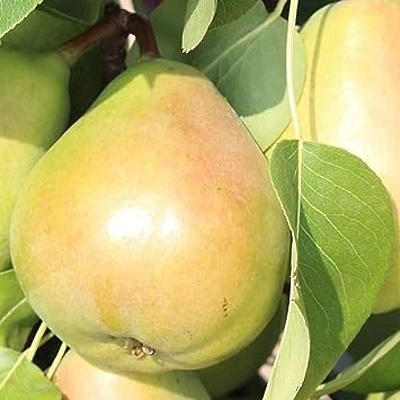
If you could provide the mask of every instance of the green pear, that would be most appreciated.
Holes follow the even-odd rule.
[[[2,46],[0,50],[0,86],[2,91],[0,99],[0,167],[1,184],[0,191],[0,271],[10,268],[9,232],[11,215],[18,192],[27,175],[33,166],[53,143],[57,140],[66,127],[69,109],[68,91],[69,73],[69,67],[63,57],[59,53],[25,54],[10,48]]]
[[[234,391],[256,376],[261,365],[265,363],[278,341],[279,337],[284,325],[287,308],[287,301],[282,301],[276,313],[270,322],[253,342],[237,354],[218,364],[196,371],[205,387],[212,398],[218,398]]]
[[[222,361],[250,344],[271,320],[278,306],[287,270],[290,240],[288,227],[270,179],[268,162],[234,111],[206,77],[187,65],[161,59],[150,59],[127,70],[110,83],[90,110],[64,134],[35,167],[19,197],[13,216],[11,235],[12,260],[19,280],[34,310],[58,336],[91,363],[116,373],[153,372],[177,369],[198,369]]]
[[[396,0],[349,0],[334,3],[324,7],[315,13],[302,28],[301,33],[306,49],[308,68],[305,85],[298,106],[298,111],[303,139],[315,141],[342,148],[356,155],[369,165],[382,180],[391,195],[394,213],[396,220],[396,249],[391,267],[384,286],[379,295],[374,309],[375,313],[387,312],[400,307],[400,247],[398,210],[400,206],[400,180],[397,174],[400,168],[399,143],[400,90],[395,89],[399,83],[400,67],[400,55],[398,38],[400,33],[400,2]],[[290,125],[281,137],[294,138],[293,125]]]
[[[12,30],[1,39],[2,45],[11,46],[22,51],[39,52],[48,52],[53,51],[73,37],[77,36],[87,29],[87,26],[79,22],[66,19],[39,9],[35,9],[21,22]],[[101,52],[99,48],[93,48],[84,54],[71,68],[69,87],[71,108],[70,113],[70,120],[74,121],[86,111],[99,94],[103,86]],[[92,6],[97,8],[96,2],[92,2]]]
[[[105,400],[210,400],[209,396],[199,380],[194,373],[187,371],[176,371],[162,374],[144,375],[132,374],[128,377],[122,376],[101,370],[89,363],[73,351],[69,351],[62,360],[52,380],[60,390],[65,400],[86,400],[90,399]]]

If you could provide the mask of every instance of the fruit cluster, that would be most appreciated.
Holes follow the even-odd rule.
[[[347,331],[360,333],[343,336],[344,357],[361,370],[370,362],[369,370],[346,380],[339,374],[335,388],[363,394],[394,391],[400,390],[400,374],[392,367],[399,359],[400,339],[394,340],[400,329],[400,277],[397,209],[400,202],[399,165],[397,131],[400,100],[395,89],[400,72],[400,56],[396,50],[400,16],[399,0],[342,0],[317,10],[302,28],[299,35],[307,62],[306,78],[296,105],[301,127],[300,138],[295,115],[285,129],[276,133],[276,141],[265,151],[212,79],[189,63],[162,57],[149,19],[113,6],[89,28],[35,9],[18,27],[3,37],[0,49],[0,179],[0,288],[6,275],[19,300],[30,304],[2,330],[0,318],[0,347],[17,352],[1,387],[8,384],[12,372],[24,357],[32,361],[46,331],[64,344],[48,371],[49,396],[56,387],[67,400],[100,399],[207,400],[228,395],[255,376],[281,337],[284,356],[293,354],[295,310],[301,310],[302,329],[307,330],[310,362],[323,358],[315,346],[312,316],[323,315],[330,325],[338,322],[338,342]],[[296,164],[296,178],[282,186],[294,188],[297,199],[282,199],[282,191],[276,183],[276,155],[284,141],[292,141],[300,153],[304,143],[341,148],[363,162],[387,191],[391,219],[385,236],[394,239],[384,249],[375,274],[359,248],[353,249],[351,229],[338,229],[330,215],[324,215],[351,249],[369,277],[372,300],[359,306],[353,293],[338,294],[328,310],[310,290],[308,267],[316,277],[337,276],[341,292],[364,285],[358,270],[343,279],[341,268],[304,226],[315,222],[302,213],[301,185],[314,185],[300,180]],[[311,365],[290,400],[311,398],[311,393],[323,394],[324,387],[310,384],[319,372]],[[321,263],[328,258],[332,275],[313,270],[316,255],[299,240],[302,233],[320,252]],[[371,238],[380,236],[358,214],[343,210],[333,216],[345,216],[352,225],[368,230]],[[135,36],[137,57],[125,68],[125,46],[128,35]],[[374,348],[393,334],[392,348],[372,362]],[[368,209],[370,196],[387,201],[372,189],[358,202]],[[362,309],[359,320],[342,321],[342,315],[352,314]],[[294,152],[277,168],[289,170]],[[41,30],[43,37],[32,40],[29,33]],[[294,224],[291,218],[290,201],[297,212]],[[334,376],[341,364],[326,367]],[[26,348],[36,331],[35,346]],[[322,179],[337,184],[329,174]],[[42,327],[33,329],[38,318]],[[322,225],[315,228],[324,235]]]

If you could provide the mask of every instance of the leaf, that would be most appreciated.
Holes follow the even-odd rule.
[[[201,41],[205,35],[217,9],[217,0],[188,0],[186,9],[185,20],[182,38],[182,47],[184,52],[188,52],[196,47]]]
[[[269,18],[262,2],[257,2],[247,13],[233,22],[209,31],[199,46],[188,55],[189,62],[209,77],[241,117],[262,150],[266,150],[275,140],[289,123],[291,117],[288,103],[286,87],[286,58],[285,54],[287,22],[280,17],[273,19]],[[294,43],[294,79],[296,96],[299,97],[305,80],[306,64],[305,52],[302,41],[299,35],[295,32]]]
[[[20,22],[32,11],[36,8],[37,5],[41,3],[42,0],[21,0],[17,2],[15,0],[14,2],[7,0],[0,0],[0,38],[6,33],[16,26]]]
[[[384,282],[387,271],[392,262],[394,245],[394,225],[390,198],[381,181],[371,169],[359,158],[341,149],[317,143],[282,140],[276,145],[271,158],[271,175],[280,200],[287,216],[294,239],[295,250],[292,268],[292,292],[289,310],[296,304],[306,322],[309,338],[309,360],[304,379],[297,395],[285,399],[307,400],[319,384],[324,379],[361,328],[370,314],[377,295]],[[277,363],[274,368],[285,371],[296,369],[290,363],[301,364],[304,357],[302,349],[295,349],[301,356],[299,361],[296,353],[288,360]],[[295,339],[285,334],[281,351],[285,351]],[[295,381],[287,379],[293,385]]]
[[[44,0],[40,7],[42,9],[57,16],[60,16],[65,18],[79,23],[83,23],[87,25],[91,25],[98,20],[100,13],[100,8],[102,4],[102,0],[76,0],[72,1],[66,0]]]
[[[258,0],[219,0],[215,15],[210,27],[210,29],[221,26],[234,21],[240,17],[253,7]]]
[[[0,346],[9,347],[16,350],[22,350],[30,332],[35,324],[38,320],[38,318],[31,308],[25,296],[21,290],[13,269],[11,269],[0,273]]]
[[[52,51],[61,45],[82,32],[85,28],[84,24],[80,24],[53,15],[39,9],[35,9],[20,23],[2,38],[2,44],[16,48],[25,51],[33,52]]]
[[[366,400],[400,400],[400,391],[392,391],[394,392],[389,392],[373,393],[369,394],[365,399]]]
[[[371,315],[347,350],[346,355],[348,360],[354,363],[363,358],[373,351],[392,335],[400,332],[400,309],[382,314],[375,314]],[[362,393],[388,391],[400,388],[400,371],[399,367],[400,351],[400,343],[372,365],[365,373],[349,386],[346,387],[346,391],[358,392]],[[346,373],[346,370],[340,373],[342,374]]]
[[[40,369],[32,363],[27,360],[24,355],[13,350],[0,347],[0,400],[61,400],[61,393],[52,382],[45,377]]]
[[[296,300],[292,300],[288,313],[287,320],[282,338],[285,345],[280,349],[275,363],[278,365],[285,365],[287,368],[274,368],[267,386],[267,392],[262,400],[289,399],[293,399],[301,386],[306,371],[309,358],[309,334],[304,316],[302,315],[301,308]],[[296,362],[291,361],[296,358]]]
[[[373,372],[375,366],[383,360],[395,350],[397,350],[395,359],[392,365],[394,368],[398,369],[398,365],[400,344],[400,331],[390,336],[365,356],[339,374],[336,378],[320,386],[316,392],[318,397],[340,390],[353,383],[358,381],[364,377],[368,371],[368,373]],[[366,390],[363,392],[378,391],[376,390]],[[385,389],[389,390],[390,388]]]

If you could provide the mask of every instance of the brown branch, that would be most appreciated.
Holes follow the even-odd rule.
[[[103,81],[103,86],[105,86],[124,70],[126,69],[126,65],[125,61],[126,57],[126,52],[127,38],[129,34],[128,27],[128,22],[129,14],[124,12],[124,14],[121,29],[115,32],[115,34],[107,38],[101,42]],[[119,5],[115,3],[108,3],[105,8],[105,15],[110,18],[114,17],[119,18],[121,11],[121,9]]]
[[[128,32],[127,28],[129,17],[129,12],[121,9],[117,13],[113,13],[110,15],[106,15],[104,18],[84,32],[61,46],[58,50],[65,58],[70,65],[74,64],[85,52],[108,39],[117,35],[121,35]]]
[[[139,48],[140,53],[140,57],[148,57],[155,58],[160,57],[160,55],[153,30],[151,25],[147,18],[138,14],[130,13],[128,20],[128,29],[129,33],[135,35]]]

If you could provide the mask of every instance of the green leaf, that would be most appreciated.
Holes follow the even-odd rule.
[[[367,374],[365,373],[377,372],[375,366],[381,362],[390,354],[397,349],[396,356],[392,363],[392,367],[398,370],[399,353],[400,345],[400,331],[391,336],[381,343],[364,357],[343,371],[334,379],[321,385],[315,393],[319,397],[342,389],[356,381],[361,379]],[[366,390],[365,393],[372,391],[378,391],[376,390]]]
[[[85,28],[84,24],[79,24],[63,18],[57,17],[39,9],[35,9],[19,24],[2,38],[2,43],[8,46],[12,46],[19,49],[32,52],[49,51],[53,51],[61,45],[82,32]]]
[[[400,400],[400,391],[396,391],[392,392],[374,393],[372,393],[366,397],[366,400]]]
[[[10,347],[18,351],[22,349],[33,327],[38,320],[38,318],[29,305],[25,296],[22,292],[13,270],[11,269],[0,273],[0,346]]]
[[[0,400],[61,400],[61,393],[52,382],[45,377],[40,369],[32,363],[27,360],[24,355],[13,350],[0,347]]]
[[[400,310],[395,310],[388,313],[371,315],[347,350],[346,355],[355,363],[369,354],[384,341],[388,339],[391,335],[399,334],[400,330]],[[353,383],[344,390],[348,391],[362,393],[379,392],[400,389],[400,370],[399,366],[400,354],[400,343],[389,352],[376,362],[360,377]]]
[[[100,13],[100,8],[102,4],[102,0],[76,0],[72,1],[66,0],[44,0],[40,7],[42,9],[57,16],[60,16],[73,21],[90,25],[97,21],[99,17]]]
[[[188,52],[194,49],[201,41],[204,37],[217,9],[217,0],[188,0],[185,16],[185,20],[182,38],[182,47],[184,52]]]
[[[188,55],[189,62],[208,76],[227,99],[245,123],[262,150],[266,150],[276,139],[288,124],[291,117],[287,98],[286,75],[286,42],[287,22],[281,18],[269,18],[263,4],[259,1],[245,14],[233,22],[209,31],[199,46]],[[294,43],[294,74],[295,94],[299,97],[305,80],[306,64],[305,52],[302,40],[299,35],[295,32]]]
[[[221,26],[234,21],[251,9],[258,0],[219,0],[216,12],[211,24],[210,29]]]
[[[22,0],[18,1],[0,0],[0,38],[6,33],[16,26],[20,22],[32,11],[36,8],[36,6],[43,0]]]
[[[301,387],[295,397],[286,397],[285,400],[308,400],[317,387],[328,374],[370,315],[377,295],[384,282],[387,271],[392,262],[394,245],[394,225],[390,198],[381,181],[371,169],[359,158],[341,149],[317,143],[282,140],[276,145],[271,158],[271,176],[290,225],[294,239],[294,254],[292,268],[292,290],[290,307],[297,306],[304,317],[309,337],[309,361]],[[291,359],[277,363],[274,368],[286,371],[296,369],[290,363],[303,363],[303,350],[299,346]],[[287,334],[281,344],[281,352],[291,346],[294,339]]]
[[[288,399],[294,399],[304,379],[308,363],[310,350],[309,347],[309,333],[306,325],[306,321],[301,311],[301,307],[296,300],[292,299],[287,317],[287,321],[282,338],[282,342],[286,344],[280,348],[275,364],[285,366],[285,368],[274,368],[267,386],[267,391],[263,399],[265,400]],[[295,358],[296,362],[292,362]]]

